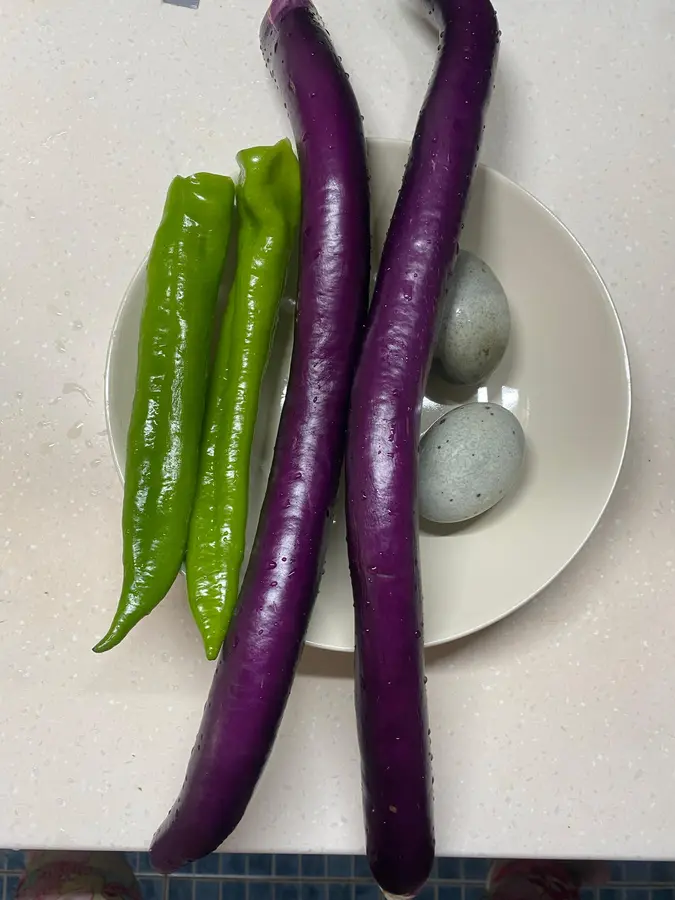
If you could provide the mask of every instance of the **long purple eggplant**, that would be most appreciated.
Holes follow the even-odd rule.
[[[421,402],[428,373],[443,282],[454,264],[465,206],[482,134],[484,113],[490,95],[499,36],[497,20],[489,0],[436,0],[435,11],[440,19],[441,39],[436,67],[416,128],[403,183],[385,242],[361,357],[353,385],[346,460],[348,546],[356,616],[356,695],[368,856],[375,880],[390,895],[413,895],[428,878],[434,855],[429,737],[424,681],[423,630],[418,556],[417,459]]]
[[[320,579],[325,547],[325,530],[336,495],[344,453],[350,389],[360,347],[368,299],[370,249],[368,176],[361,118],[349,81],[310,0],[274,0],[262,24],[261,43],[265,59],[279,84],[290,113],[299,154],[303,195],[299,293],[290,377],[267,490],[252,554],[240,593],[237,610],[216,671],[183,789],[150,847],[154,868],[167,873],[216,849],[241,820],[271,750],[288,697]]]

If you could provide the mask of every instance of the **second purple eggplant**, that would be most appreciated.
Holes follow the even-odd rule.
[[[375,880],[389,895],[414,895],[428,878],[434,855],[430,755],[424,677],[422,603],[418,559],[417,460],[421,404],[429,367],[442,287],[456,256],[462,220],[482,134],[484,113],[490,92],[499,34],[496,17],[489,0],[437,0],[435,7],[442,33],[437,64],[416,128],[406,172],[384,246],[362,353],[353,387],[346,462],[348,546],[356,616],[356,696],[368,857]]]

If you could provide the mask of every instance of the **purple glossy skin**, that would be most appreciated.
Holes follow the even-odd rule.
[[[389,894],[414,895],[428,878],[434,856],[430,756],[424,682],[423,633],[418,553],[417,458],[421,403],[429,368],[442,285],[456,257],[462,220],[482,134],[484,112],[491,89],[499,35],[496,17],[489,0],[436,0],[442,35],[435,72],[420,114],[403,183],[389,229],[378,274],[365,341],[353,387],[346,462],[348,545],[356,615],[356,692],[368,858],[376,881]]]
[[[270,752],[286,704],[321,575],[325,529],[335,499],[344,452],[350,388],[360,346],[368,298],[370,246],[369,201],[365,144],[359,111],[347,77],[309,0],[275,0],[260,29],[263,53],[281,87],[291,116],[300,158],[303,195],[300,288],[290,378],[268,486],[255,544],[240,594],[238,608],[219,662],[181,794],[152,842],[151,862],[158,871],[170,872],[217,849],[240,821]]]

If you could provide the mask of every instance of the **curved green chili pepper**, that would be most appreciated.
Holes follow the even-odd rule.
[[[188,594],[192,613],[203,637],[207,658],[214,659],[220,649],[236,603],[241,565],[244,557],[248,508],[250,456],[262,380],[270,349],[289,260],[296,241],[300,214],[300,176],[298,162],[288,140],[271,147],[252,148],[238,153],[241,176],[236,191],[239,226],[237,271],[224,320],[208,399],[198,487],[191,520],[186,563]]]
[[[195,493],[215,308],[227,249],[233,213],[234,185],[229,177],[200,173],[189,178],[175,177],[169,188],[163,214],[148,260],[146,295],[140,330],[136,387],[128,434],[123,513],[123,584],[119,604],[108,633],[93,649],[103,653],[119,643],[136,623],[161,601],[173,583],[183,561],[187,541],[190,513]]]

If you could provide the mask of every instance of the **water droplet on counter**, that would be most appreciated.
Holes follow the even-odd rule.
[[[68,438],[73,439],[78,439],[81,435],[84,424],[82,421],[78,421],[68,430],[67,434]]]
[[[90,462],[90,466],[91,468],[95,468],[99,466],[100,465],[102,461],[100,458],[96,458]]]
[[[62,312],[59,308],[52,304],[48,304],[47,306],[47,310],[53,315],[57,316],[58,317],[62,316]]]
[[[83,329],[84,325],[82,321],[78,319],[75,319],[71,324],[71,326],[74,331],[78,331]]]
[[[85,388],[76,383],[69,382],[64,384],[62,388],[63,394],[68,394],[77,393],[84,398],[88,405],[93,405],[93,399]]]
[[[21,391],[16,391],[15,394],[16,399],[19,400],[23,399],[24,393]]]
[[[56,442],[49,442],[47,443],[43,443],[40,447],[40,452],[44,455],[49,454],[55,445],[56,447]]]
[[[65,340],[60,338],[55,341],[55,347],[59,353],[65,353],[67,348]]]

